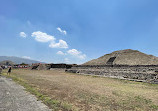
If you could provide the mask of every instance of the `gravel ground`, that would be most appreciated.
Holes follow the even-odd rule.
[[[0,76],[0,111],[52,111],[49,108],[40,101],[37,101],[37,98],[33,95],[32,95],[28,92],[27,92],[23,89],[25,88],[12,81],[12,79],[7,78]]]

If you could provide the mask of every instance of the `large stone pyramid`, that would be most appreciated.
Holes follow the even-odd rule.
[[[107,54],[97,59],[94,59],[83,64],[84,65],[108,65],[106,64],[113,65],[117,64],[122,65],[158,65],[158,57],[156,57],[152,55],[148,55],[144,53],[140,52],[136,50],[127,49],[125,50],[121,50],[113,52],[109,54]]]

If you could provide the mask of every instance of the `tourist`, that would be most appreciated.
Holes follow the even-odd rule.
[[[0,77],[2,72],[2,67],[0,65]]]
[[[8,70],[8,73],[6,73],[10,75],[11,71],[11,66]]]

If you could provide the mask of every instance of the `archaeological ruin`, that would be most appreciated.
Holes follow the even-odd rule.
[[[50,63],[52,64],[47,64],[35,63],[37,64],[32,64],[31,69],[32,70],[45,70],[58,69],[68,69],[72,67],[72,66],[76,66],[76,64],[63,64],[65,63],[56,64]]]
[[[75,73],[79,74],[90,75],[100,76],[107,77],[123,79],[131,80],[136,81],[145,82],[154,83],[158,84],[158,58],[154,56],[145,54],[140,52],[136,50],[127,49],[127,50],[116,51],[112,53],[108,54],[105,55],[97,59],[95,59],[81,65],[75,66],[72,67],[72,68],[64,70],[67,72]]]

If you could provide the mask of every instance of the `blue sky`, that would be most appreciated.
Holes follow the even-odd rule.
[[[105,54],[109,53],[113,51],[125,49],[132,49],[141,51],[145,53],[154,55],[158,56],[158,0],[44,0],[0,0],[0,55],[11,56],[15,56],[33,59],[51,63],[59,63],[63,62],[72,63],[83,63],[92,59],[97,58]]]

